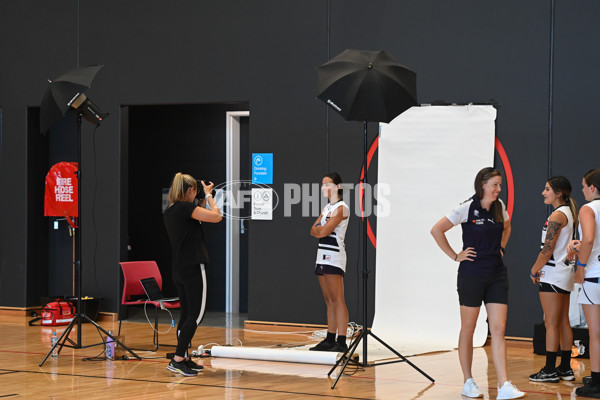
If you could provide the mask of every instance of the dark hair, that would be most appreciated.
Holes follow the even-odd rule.
[[[323,176],[331,179],[335,185],[338,185],[342,183],[342,179],[340,175],[338,173],[334,172],[331,172]],[[338,191],[338,195],[342,200],[343,192],[342,188],[339,188]]]
[[[501,173],[496,169],[492,167],[487,167],[480,170],[477,174],[474,182],[474,186],[475,192],[477,196],[480,200],[484,197],[484,193],[482,185],[490,179],[496,176],[502,177]],[[501,204],[499,199],[492,203],[492,207],[494,208],[494,215],[497,222],[504,222],[504,217]]]
[[[586,172],[586,173],[583,178],[588,186],[592,186],[593,185],[596,189],[600,191],[600,169],[593,169]]]
[[[548,178],[547,182],[552,189],[556,193],[560,193],[563,200],[568,204],[570,209],[573,216],[573,228],[576,229],[578,223],[577,206],[575,201],[570,195],[572,190],[572,186],[567,178],[562,176]]]

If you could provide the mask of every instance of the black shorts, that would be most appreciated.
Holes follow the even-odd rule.
[[[315,270],[314,271],[315,275],[323,275],[328,274],[339,275],[344,276],[344,272],[341,268],[329,265],[320,264],[316,264]]]
[[[493,273],[481,276],[477,275],[470,275],[462,273],[458,273],[457,284],[457,289],[459,297],[459,302],[461,306],[476,307],[480,307],[482,303],[493,303],[508,304],[508,289],[509,285],[506,265],[495,269]]]
[[[539,285],[539,292],[547,292],[563,294],[570,295],[570,292],[560,288],[554,285],[544,282],[540,282]]]

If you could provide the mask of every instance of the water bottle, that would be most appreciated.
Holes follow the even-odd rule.
[[[57,332],[53,332],[51,339],[51,347],[54,346],[55,346],[51,354],[52,357],[58,357],[58,346],[56,346],[58,342]]]
[[[115,343],[112,337],[111,336],[107,336],[106,341],[106,349],[105,347],[106,358],[109,360],[114,360],[114,357]],[[109,331],[109,335],[113,335],[111,331]]]

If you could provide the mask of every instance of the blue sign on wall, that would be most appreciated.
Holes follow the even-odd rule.
[[[261,184],[273,184],[273,153],[252,153],[252,183]]]

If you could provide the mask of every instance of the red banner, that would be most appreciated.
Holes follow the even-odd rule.
[[[74,162],[61,162],[56,164],[51,168],[46,177],[45,184],[44,215],[47,216],[72,217],[78,217],[78,180],[77,175],[78,167],[78,163]]]

